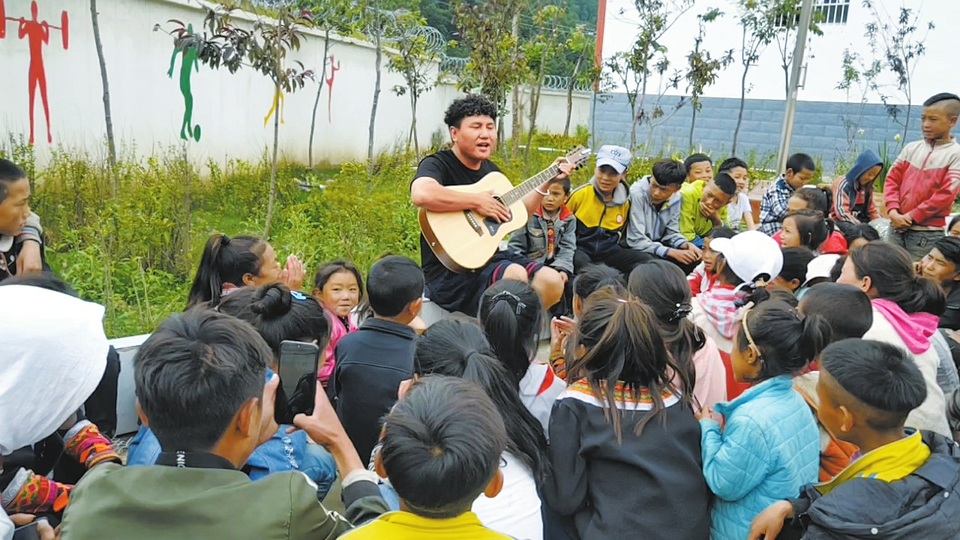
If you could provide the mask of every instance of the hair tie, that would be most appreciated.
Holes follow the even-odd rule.
[[[306,295],[299,291],[295,291],[291,290],[290,293],[291,297],[295,300],[300,301],[306,301],[308,297]]]
[[[221,236],[221,246],[225,246],[224,247],[229,245],[231,241],[230,237],[224,234],[222,235]]]
[[[617,301],[624,304],[628,304],[628,300],[621,298],[617,298]]]
[[[689,303],[677,303],[675,311],[672,314],[668,322],[675,322],[680,320],[684,318],[692,312],[692,305]]]
[[[522,311],[526,306],[521,300],[518,296],[508,291],[502,291],[493,296],[492,299],[495,303],[501,300],[508,300],[508,304],[511,299],[515,302],[514,308],[516,315],[520,315]]]

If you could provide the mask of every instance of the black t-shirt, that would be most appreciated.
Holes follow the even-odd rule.
[[[495,164],[488,160],[483,161],[479,170],[473,170],[465,166],[459,159],[452,150],[442,150],[434,154],[426,157],[420,162],[415,178],[426,177],[432,178],[444,186],[451,186],[470,185],[476,183],[489,173],[500,171]],[[430,248],[425,238],[421,234],[421,264],[427,284],[448,271],[442,264]]]

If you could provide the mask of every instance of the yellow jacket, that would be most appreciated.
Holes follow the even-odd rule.
[[[343,540],[464,540],[509,540],[510,537],[485,528],[474,513],[469,511],[454,518],[446,519],[432,519],[419,516],[408,512],[399,511],[383,514],[377,519],[342,536]]]
[[[620,236],[629,215],[629,189],[623,181],[615,188],[612,202],[605,202],[597,192],[595,180],[592,179],[589,183],[579,187],[572,192],[565,206],[577,217],[577,248],[593,259],[601,258],[617,249],[620,241]]]
[[[684,183],[680,190],[681,196],[681,206],[679,223],[680,233],[691,241],[698,237],[702,238],[714,228],[713,222],[700,213],[699,205],[706,182],[701,180],[693,183]],[[722,207],[718,214],[722,222],[727,223],[727,207]]]

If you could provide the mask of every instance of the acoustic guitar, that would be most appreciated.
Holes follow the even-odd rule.
[[[470,210],[450,212],[433,212],[421,209],[419,213],[419,221],[422,232],[429,246],[444,266],[455,273],[464,273],[484,266],[497,251],[504,237],[526,225],[529,215],[522,200],[527,194],[554,177],[559,173],[559,162],[554,164],[515,187],[506,176],[499,172],[491,172],[474,184],[463,186],[447,186],[452,190],[469,193],[493,192],[495,197],[510,211],[510,221],[500,222]],[[565,161],[577,168],[586,163],[590,155],[590,150],[579,146],[564,156]]]

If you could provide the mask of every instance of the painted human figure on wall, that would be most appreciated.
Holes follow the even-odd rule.
[[[28,80],[29,88],[29,118],[30,126],[29,143],[34,145],[34,111],[36,90],[39,88],[46,121],[48,143],[52,143],[52,134],[50,126],[50,118],[45,71],[42,52],[43,46],[49,43],[50,29],[47,21],[38,22],[38,5],[34,0],[31,4],[31,19],[19,18],[19,39],[27,39],[29,44],[30,60]]]
[[[196,49],[191,47],[182,50],[175,48],[170,61],[170,67],[167,75],[172,79],[177,57],[181,57],[180,88],[184,101],[184,112],[180,135],[181,139],[186,140],[192,138],[196,141],[200,141],[201,133],[201,126],[192,124],[193,102],[191,78],[193,71],[199,72],[199,64]],[[189,23],[188,32],[193,33],[193,26]]]
[[[340,70],[340,62],[334,62],[334,57],[332,54],[329,58],[330,64],[329,75],[325,81],[328,86],[328,123],[332,123],[332,91],[336,72]]]

